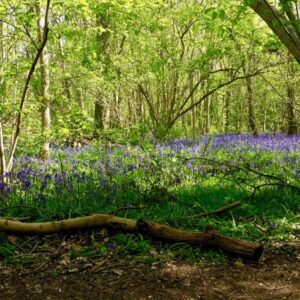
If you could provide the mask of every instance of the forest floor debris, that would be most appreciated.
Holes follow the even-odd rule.
[[[188,300],[199,299],[211,300],[220,299],[259,299],[263,300],[290,299],[295,300],[300,299],[300,241],[286,244],[270,242],[264,255],[259,263],[247,262],[240,259],[230,258],[225,262],[191,261],[179,259],[175,257],[161,256],[159,260],[154,261],[148,260],[144,254],[131,255],[111,252],[104,255],[88,256],[74,255],[74,249],[80,249],[82,242],[86,243],[82,236],[66,237],[59,237],[55,234],[50,238],[43,237],[39,244],[34,250],[18,255],[10,263],[0,262],[0,293],[3,300],[34,299],[127,299],[161,299]],[[31,236],[32,245],[36,245],[36,242]]]

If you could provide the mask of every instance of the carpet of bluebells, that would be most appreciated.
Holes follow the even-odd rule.
[[[30,211],[30,216],[37,219],[43,219],[77,216],[92,213],[112,212],[119,208],[127,208],[139,206],[147,206],[147,208],[138,210],[124,209],[124,216],[155,219],[177,225],[201,227],[204,221],[191,219],[187,222],[188,216],[218,207],[231,201],[241,200],[244,205],[235,211],[246,218],[252,219],[259,215],[271,215],[274,220],[286,218],[287,214],[294,218],[300,215],[300,181],[300,136],[275,135],[267,134],[256,136],[243,134],[212,135],[201,136],[197,139],[177,139],[166,142],[131,146],[121,145],[112,148],[89,145],[79,149],[52,149],[51,160],[45,164],[34,157],[22,155],[16,159],[13,172],[6,175],[12,184],[6,185],[0,179],[0,193],[1,203],[6,203],[2,213],[11,216],[28,216],[28,208],[37,208]]]

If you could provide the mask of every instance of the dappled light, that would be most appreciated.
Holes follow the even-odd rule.
[[[38,0],[32,1],[0,0],[0,295],[1,299],[168,299],[181,300],[212,299],[300,299],[300,137],[299,133],[300,91],[300,1],[242,0]]]

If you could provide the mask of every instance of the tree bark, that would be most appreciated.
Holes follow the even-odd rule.
[[[59,37],[58,43],[61,57],[61,62],[60,62],[62,70],[63,82],[62,81],[63,87],[63,93],[67,100],[68,100],[70,104],[72,99],[71,94],[71,87],[70,80],[67,75],[67,71],[65,61],[64,45],[64,41],[62,37]]]
[[[6,181],[5,175],[6,171],[6,161],[5,156],[4,143],[3,130],[2,123],[0,120],[0,183],[1,181],[5,183]]]
[[[42,143],[39,156],[44,160],[48,160],[50,153],[50,137],[51,123],[50,100],[50,96],[49,92],[50,82],[49,59],[49,55],[47,54],[46,45],[41,52],[39,59],[40,63],[40,70],[41,88],[40,92],[42,100],[40,109],[41,113],[41,125],[42,139]],[[37,4],[36,9],[39,16],[38,25],[38,39],[41,44],[43,40],[43,35],[45,24],[45,19],[41,13],[41,8]]]
[[[248,5],[264,20],[269,27],[277,36],[281,41],[287,48],[297,61],[300,65],[300,36],[293,26],[288,25],[294,20],[292,20],[284,15],[275,7],[265,0],[254,0],[248,1]]]
[[[293,86],[289,85],[288,84],[287,89],[288,102],[287,105],[287,121],[288,125],[287,132],[289,135],[296,134],[297,134],[298,130],[298,128],[295,113],[294,109],[295,95],[295,91]]]
[[[298,130],[297,122],[296,118],[295,111],[296,93],[294,85],[295,75],[295,69],[292,63],[288,63],[288,72],[287,93],[287,133],[292,135],[293,134],[297,134]]]
[[[224,118],[223,123],[223,131],[224,133],[228,133],[229,129],[229,109],[230,99],[232,98],[231,91],[228,89],[225,94],[224,98],[223,117]]]
[[[97,101],[95,101],[94,116],[94,138],[99,138],[100,134],[100,133],[104,128],[104,123],[103,118],[104,110],[103,101],[101,98],[101,96],[99,92],[99,97]]]
[[[62,232],[69,230],[74,230],[98,227],[102,227],[133,232],[138,232],[159,239],[170,241],[182,242],[209,247],[219,248],[231,254],[236,255],[251,260],[259,260],[263,252],[263,246],[253,242],[230,238],[217,233],[214,229],[209,228],[202,232],[195,232],[185,231],[174,228],[154,222],[141,220],[136,221],[136,220],[117,217],[112,215],[100,214],[90,216],[82,217],[59,221],[40,223],[23,223],[18,221],[14,221],[6,219],[0,219],[0,230],[8,232],[27,234],[48,234]]]
[[[97,49],[97,59],[102,65],[103,70],[101,75],[107,73],[109,62],[109,56],[107,52],[109,39],[110,34],[108,30],[109,21],[108,12],[98,12],[96,15],[96,26],[104,30],[103,32],[97,31],[96,37]],[[97,98],[94,103],[94,138],[98,138],[100,136],[100,132],[104,129],[104,123],[103,119],[104,111],[103,92],[98,88],[97,94]]]
[[[244,63],[243,67],[243,71],[245,76],[246,90],[246,94],[248,110],[248,123],[251,131],[253,135],[257,135],[258,133],[257,125],[256,124],[254,107],[253,98],[253,90],[252,79],[249,75],[248,73],[249,71]],[[248,60],[251,61],[252,57],[248,57]]]

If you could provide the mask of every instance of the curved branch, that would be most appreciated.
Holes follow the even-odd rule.
[[[156,238],[169,241],[179,241],[189,243],[195,245],[199,245],[209,247],[217,247],[229,253],[251,260],[259,260],[263,252],[263,246],[253,242],[235,239],[221,235],[213,229],[208,228],[203,232],[191,232],[178,229],[154,222],[142,220],[136,220],[117,217],[112,215],[102,214],[97,214],[95,215],[51,222],[37,223],[26,223],[0,218],[0,230],[11,232],[27,234],[48,234],[62,232],[69,230],[74,230],[91,228],[96,227],[104,227],[112,229],[122,230],[132,232],[138,232]]]
[[[6,168],[7,171],[10,171],[12,168],[14,155],[15,153],[21,129],[22,115],[29,87],[30,82],[34,73],[36,66],[44,48],[47,42],[48,38],[49,29],[48,24],[48,18],[50,6],[50,1],[52,0],[47,0],[47,3],[45,15],[45,25],[43,35],[43,39],[40,46],[39,47],[34,59],[32,63],[26,79],[24,88],[22,94],[19,106],[16,123],[16,129],[13,137],[12,144]]]

